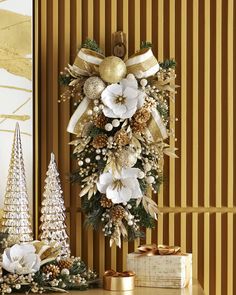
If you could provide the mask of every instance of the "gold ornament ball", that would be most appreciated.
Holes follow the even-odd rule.
[[[119,58],[115,56],[109,56],[104,59],[99,66],[99,71],[101,78],[105,81],[109,83],[116,83],[120,81],[121,79],[125,77],[127,70],[126,71],[126,66],[122,59]]]
[[[83,89],[84,90],[84,94],[90,99],[98,99],[105,88],[106,86],[104,82],[98,77],[90,77],[85,81]]]
[[[127,168],[133,167],[136,164],[137,160],[137,156],[134,150],[127,148],[125,148],[120,152],[118,161],[122,167]]]

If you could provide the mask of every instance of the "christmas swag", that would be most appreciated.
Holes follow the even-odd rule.
[[[81,193],[83,209],[87,216],[87,223],[97,228],[101,225],[105,236],[110,237],[110,245],[115,244],[121,247],[121,237],[132,240],[143,235],[140,227],[153,227],[158,214],[158,207],[151,197],[152,192],[157,193],[163,178],[163,154],[175,157],[175,149],[168,144],[169,137],[174,136],[174,131],[169,127],[171,118],[169,112],[169,99],[174,100],[175,88],[175,62],[171,59],[159,64],[153,53],[148,42],[143,42],[140,50],[125,61],[115,56],[105,57],[94,41],[88,39],[78,53],[73,65],[68,65],[60,76],[61,83],[68,86],[67,90],[61,95],[61,102],[73,97],[78,106],[71,118],[68,127],[68,132],[76,134],[76,139],[71,142],[74,147],[73,154],[78,163],[78,169],[72,173],[72,180],[81,184]]]

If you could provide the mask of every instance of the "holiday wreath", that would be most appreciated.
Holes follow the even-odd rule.
[[[76,135],[76,139],[71,142],[74,147],[73,155],[78,162],[78,169],[72,173],[72,180],[81,184],[82,207],[87,216],[87,223],[92,225],[96,229],[101,225],[105,236],[110,237],[110,245],[114,243],[121,247],[121,237],[132,240],[143,235],[140,227],[154,227],[154,222],[158,214],[158,207],[151,197],[152,192],[157,193],[163,178],[163,158],[164,154],[175,157],[175,148],[171,148],[168,142],[169,136],[175,136],[169,125],[172,119],[169,113],[169,100],[174,99],[175,89],[175,62],[171,59],[159,64],[153,53],[148,42],[141,43],[143,48],[125,61],[115,56],[105,57],[95,42],[91,40],[86,40],[76,57],[73,65],[68,65],[60,75],[61,84],[67,85],[68,89],[61,95],[60,101],[65,101],[71,97],[75,99],[77,107],[69,122],[67,131]]]

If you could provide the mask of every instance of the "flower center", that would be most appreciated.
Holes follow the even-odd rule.
[[[116,104],[125,104],[126,100],[126,97],[122,95],[118,95],[116,98],[116,102],[115,100]]]
[[[113,187],[114,191],[115,189],[119,191],[119,189],[120,191],[123,186],[124,188],[124,186],[121,180],[117,179],[119,180],[114,180],[113,183]]]

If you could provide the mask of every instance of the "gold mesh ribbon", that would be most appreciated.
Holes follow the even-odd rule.
[[[159,70],[159,66],[158,62],[151,49],[149,48],[144,48],[139,51],[133,55],[126,61],[127,71],[129,73],[131,73],[137,76],[142,75],[138,78],[152,76]]]
[[[129,66],[127,66],[127,73],[136,73],[140,71],[145,72],[156,65],[157,63],[157,61],[155,57],[153,56],[149,58],[148,59],[141,63],[136,64]]]
[[[77,71],[82,75],[88,76],[96,74],[100,73],[99,72],[99,64],[101,63],[105,56],[104,56],[101,54],[89,49],[81,48],[76,57],[72,67],[76,68],[75,69],[75,71]],[[95,61],[96,59],[96,63]]]

